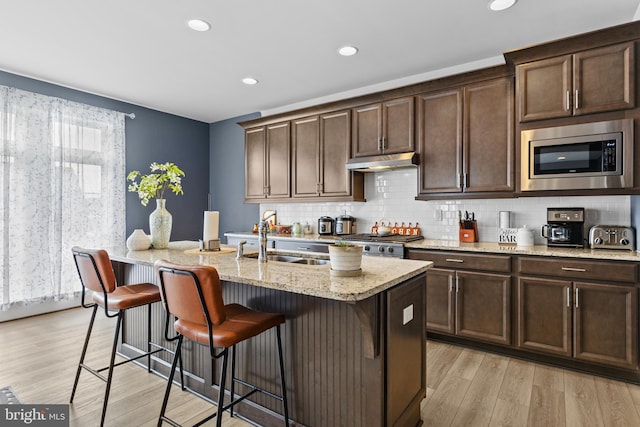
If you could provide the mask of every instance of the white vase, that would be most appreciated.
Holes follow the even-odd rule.
[[[134,251],[147,250],[151,245],[151,241],[147,235],[146,235],[142,229],[135,229],[130,236],[126,239],[126,245],[129,250]]]
[[[335,271],[360,271],[363,251],[363,246],[359,245],[351,245],[345,246],[333,245],[329,245],[329,252],[331,269]]]
[[[172,226],[172,216],[165,206],[166,199],[156,199],[157,208],[149,215],[149,223],[151,235],[151,243],[154,249],[163,249],[168,247]]]

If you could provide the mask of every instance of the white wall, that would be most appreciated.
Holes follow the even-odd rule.
[[[542,244],[546,242],[540,235],[540,227],[546,223],[546,207],[585,207],[587,227],[598,224],[611,225],[630,225],[630,196],[525,197],[513,199],[465,199],[446,201],[418,201],[414,199],[417,193],[417,169],[400,169],[393,171],[365,174],[365,193],[367,202],[327,203],[261,204],[261,211],[272,209],[277,211],[279,224],[290,224],[298,220],[303,224],[308,221],[316,231],[318,217],[325,215],[335,217],[345,212],[357,218],[358,233],[368,232],[373,224],[381,219],[405,224],[418,222],[424,236],[431,239],[458,240],[457,210],[473,212],[478,223],[480,241],[497,242],[498,212],[505,210],[512,211],[511,226],[515,228],[527,225],[536,231],[536,244]]]

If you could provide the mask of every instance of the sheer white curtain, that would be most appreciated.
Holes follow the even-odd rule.
[[[125,240],[125,155],[124,114],[117,112],[7,87],[0,86],[0,257],[0,308],[5,311],[17,305],[72,298],[80,290],[77,275],[70,250],[72,246],[99,247],[121,245]]]

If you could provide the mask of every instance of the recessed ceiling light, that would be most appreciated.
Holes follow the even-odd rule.
[[[246,77],[242,79],[242,81],[243,83],[249,85],[254,85],[258,83],[258,80],[252,77]]]
[[[211,29],[211,25],[207,22],[199,19],[191,19],[187,21],[187,26],[193,30],[196,31],[202,32],[207,31]]]
[[[490,0],[488,4],[489,9],[493,10],[494,11],[500,11],[505,10],[511,7],[515,4],[517,0]]]
[[[338,49],[338,53],[343,56],[352,56],[356,54],[358,52],[358,48],[354,46],[344,46]]]

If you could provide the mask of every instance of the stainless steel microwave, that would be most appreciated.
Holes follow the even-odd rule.
[[[633,139],[633,119],[617,120],[521,131],[521,191],[624,188],[633,186]]]

